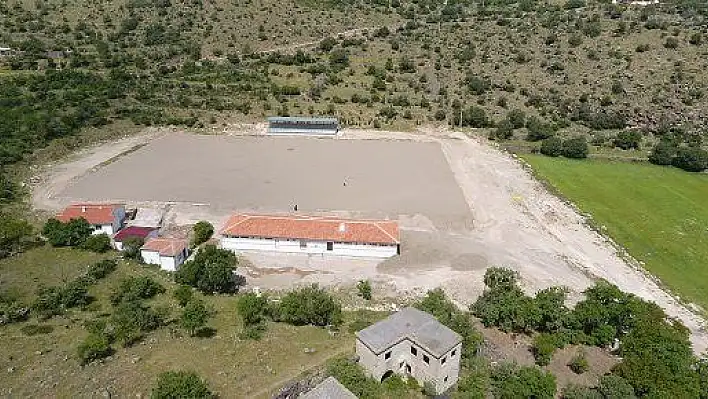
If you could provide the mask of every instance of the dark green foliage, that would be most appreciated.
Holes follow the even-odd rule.
[[[496,326],[506,332],[532,332],[540,320],[540,314],[533,300],[524,294],[516,284],[519,275],[512,270],[494,267],[487,270],[485,274],[485,284],[487,288],[474,304],[470,308],[471,312],[480,319],[485,326]]]
[[[360,296],[366,300],[371,300],[372,298],[372,288],[370,282],[367,280],[360,280],[357,284],[357,288],[359,296]]]
[[[606,399],[596,388],[574,385],[569,385],[564,388],[561,395],[562,399]]]
[[[471,94],[479,95],[483,94],[489,90],[491,86],[491,82],[485,78],[481,78],[477,76],[468,76],[466,79],[466,83],[469,90]]]
[[[542,333],[535,336],[533,341],[532,350],[536,363],[541,366],[545,366],[549,364],[553,354],[557,346],[557,337],[551,334],[546,333]]]
[[[639,149],[641,144],[642,138],[642,133],[636,130],[624,130],[619,132],[613,141],[614,146],[625,150],[634,149]]]
[[[12,293],[0,291],[0,326],[8,324],[15,323],[27,320],[30,313],[30,309],[18,300],[18,295]]]
[[[28,336],[42,335],[50,333],[55,329],[50,325],[27,324],[22,327],[21,328],[22,333]]]
[[[220,249],[213,245],[205,245],[195,256],[192,260],[185,262],[179,269],[175,275],[176,282],[180,284],[185,284],[196,288],[206,294],[219,293],[233,293],[237,291],[239,287],[245,283],[244,278],[233,274],[237,264],[237,259],[233,252],[224,249]]]
[[[296,325],[337,326],[342,323],[342,315],[341,306],[335,299],[335,298],[317,285],[313,285],[304,287],[291,291],[282,298],[277,310],[277,320]]]
[[[19,195],[19,189],[17,184],[6,174],[4,170],[0,166],[0,204],[10,203],[18,199]]]
[[[476,106],[472,106],[463,110],[461,115],[461,108],[453,108],[452,121],[451,121],[454,126],[478,128],[488,127],[491,124],[483,108]]]
[[[87,237],[85,241],[81,244],[81,248],[90,251],[98,253],[104,253],[111,248],[111,240],[109,236],[105,234],[90,235],[92,236]]]
[[[672,164],[677,167],[690,172],[700,172],[708,168],[708,151],[694,147],[682,147],[677,150],[676,156],[673,158]]]
[[[140,252],[140,248],[144,245],[144,239],[141,237],[127,237],[123,242],[123,249],[122,253],[126,258],[135,260],[142,261]]]
[[[616,375],[609,374],[601,377],[597,388],[604,398],[611,399],[632,399],[636,398],[635,392],[630,384],[624,379]]]
[[[142,339],[145,333],[157,329],[163,322],[164,316],[161,314],[137,301],[124,301],[115,306],[109,322],[109,328],[107,330],[110,336],[125,347],[127,347]]]
[[[23,251],[32,244],[35,240],[34,230],[30,224],[24,220],[0,213],[0,259],[17,254]]]
[[[83,365],[90,363],[93,361],[98,360],[110,356],[113,352],[113,351],[108,340],[104,335],[96,334],[91,334],[78,346],[78,356],[81,363]]]
[[[585,352],[581,351],[577,355],[573,357],[568,365],[573,372],[577,374],[582,374],[589,370],[589,364]]]
[[[518,129],[524,127],[526,123],[526,116],[524,112],[517,109],[515,109],[508,112],[506,118],[512,125],[514,129]]]
[[[556,388],[555,378],[551,373],[543,371],[536,367],[523,367],[512,364],[502,364],[492,370],[491,377],[492,392],[495,398],[502,399],[533,398],[541,399],[546,398],[550,399],[555,396]]]
[[[200,378],[196,373],[183,371],[170,371],[162,373],[158,377],[157,382],[151,393],[151,399],[180,399],[184,398],[195,399],[207,399],[215,397],[210,391],[205,381]]]
[[[210,314],[202,300],[196,299],[191,299],[186,305],[183,310],[180,320],[180,325],[189,332],[190,336],[194,336],[198,330],[205,326]]]
[[[116,304],[126,302],[136,301],[144,299],[149,299],[157,295],[165,292],[165,288],[150,277],[146,276],[142,276],[138,277],[130,277],[122,280],[120,284],[111,296],[111,303]]]
[[[527,140],[535,142],[546,139],[553,136],[555,133],[555,129],[553,125],[543,122],[539,119],[533,116],[528,118],[526,122],[527,134]]]
[[[586,138],[581,136],[564,140],[562,148],[562,155],[567,158],[582,159],[587,157],[589,153],[589,148]]]
[[[560,287],[554,286],[537,292],[534,301],[538,309],[539,315],[537,330],[542,332],[555,333],[563,331],[569,323],[571,318],[570,311],[565,305],[566,296],[568,291],[565,287]]]
[[[360,365],[345,358],[337,358],[328,362],[327,367],[327,374],[335,377],[338,381],[359,398],[378,398],[381,394],[381,385],[375,380],[367,376]]]
[[[698,374],[700,389],[701,394],[700,399],[708,399],[708,358],[702,358],[697,362],[696,369]]]
[[[471,358],[476,352],[483,339],[482,335],[475,329],[469,316],[466,312],[461,311],[447,296],[441,288],[429,291],[426,295],[415,307],[433,315],[441,323],[456,332],[462,336],[462,358]]]
[[[654,164],[659,165],[671,165],[678,149],[678,148],[674,143],[666,141],[662,141],[653,147],[651,154],[649,156],[649,161]]]
[[[460,374],[460,378],[457,384],[457,392],[452,397],[462,399],[486,399],[491,385],[490,376],[490,370],[486,359],[479,357],[472,357],[463,363],[463,370]]]
[[[108,259],[97,262],[90,266],[87,272],[87,276],[94,280],[99,280],[104,278],[114,271],[117,267],[117,262],[111,259]]]
[[[91,235],[94,229],[85,219],[81,218],[77,219],[73,219],[66,223],[60,221],[52,218],[48,220],[44,226],[42,233],[45,238],[55,247],[68,246],[81,246]]]
[[[193,242],[195,245],[199,245],[205,242],[210,239],[214,232],[214,227],[209,222],[205,221],[201,221],[196,223],[193,227],[193,231],[194,235]]]
[[[498,123],[496,128],[492,134],[490,138],[500,140],[507,140],[513,137],[514,129],[513,123],[507,119],[505,119]]]
[[[562,140],[560,137],[555,136],[544,139],[541,144],[540,152],[545,155],[553,157],[559,157],[562,153]]]
[[[38,292],[38,296],[32,306],[33,311],[39,318],[46,318],[63,313],[67,309],[77,307],[83,307],[87,305],[91,302],[91,298],[88,294],[88,285],[86,281],[80,279],[71,282],[63,287],[58,287],[40,288]]]
[[[586,1],[584,0],[567,0],[564,6],[565,9],[574,9],[581,8],[586,6]]]
[[[265,323],[269,310],[267,297],[257,295],[253,293],[243,294],[238,300],[237,305],[238,311],[245,325],[255,325]]]
[[[174,291],[173,295],[176,300],[181,307],[185,307],[190,301],[193,297],[193,293],[192,288],[186,285],[181,285]]]

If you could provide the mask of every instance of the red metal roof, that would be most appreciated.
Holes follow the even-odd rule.
[[[232,216],[221,230],[221,234],[229,236],[242,237],[275,238],[301,240],[326,241],[355,243],[400,244],[398,222],[386,220],[353,220],[323,217],[297,216],[278,216],[238,214]]]
[[[149,234],[155,230],[155,228],[147,227],[130,226],[123,229],[114,236],[114,241],[121,242],[126,239],[130,237],[137,237],[145,239]]]
[[[187,241],[182,239],[168,238],[150,238],[141,248],[141,250],[153,251],[157,252],[162,256],[175,256],[181,252],[188,247]]]
[[[60,214],[55,217],[59,220],[66,223],[72,219],[84,218],[88,223],[96,225],[107,224],[112,224],[114,220],[114,211],[118,208],[122,207],[124,205],[112,204],[74,204],[64,209]]]

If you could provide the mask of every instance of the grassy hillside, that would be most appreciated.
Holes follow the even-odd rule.
[[[627,249],[632,256],[645,263],[645,268],[660,279],[683,298],[708,309],[708,211],[705,205],[708,197],[708,174],[689,174],[676,169],[641,164],[585,160],[581,161],[528,155],[523,157],[541,178],[546,180],[563,195],[575,203],[582,211],[590,213],[597,224],[605,227],[608,234]]]

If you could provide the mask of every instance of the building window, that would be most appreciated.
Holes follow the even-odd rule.
[[[306,249],[307,247],[307,242],[303,240],[301,240],[300,243],[300,249]]]
[[[447,375],[444,379],[444,382],[447,382],[448,381],[448,377]]]
[[[456,354],[456,350],[453,350],[451,353],[451,357],[454,357]]]
[[[423,357],[423,361],[427,364],[429,364],[430,360],[428,356],[424,354]]]
[[[386,353],[385,354],[385,359],[390,359],[391,355],[391,351],[390,351]]]
[[[441,360],[441,364],[445,364],[446,362],[446,357],[443,357]]]
[[[410,350],[412,355],[417,356],[417,349],[415,347],[411,346]]]
[[[326,246],[326,250],[329,251],[333,251],[333,242],[327,242]]]

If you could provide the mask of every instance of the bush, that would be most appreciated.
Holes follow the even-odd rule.
[[[589,364],[586,355],[584,351],[580,351],[575,357],[573,357],[568,365],[571,370],[576,374],[582,374],[589,370]]]
[[[708,168],[708,152],[700,148],[694,147],[682,147],[677,150],[676,156],[673,159],[672,164],[677,167],[690,172],[700,172]]]
[[[190,300],[192,300],[193,296],[192,288],[186,285],[180,285],[174,292],[173,296],[177,301],[180,307],[185,307]]]
[[[9,215],[0,214],[0,259],[17,254],[25,250],[35,239],[34,230],[30,224],[24,220],[15,218]]]
[[[138,277],[130,277],[122,280],[118,288],[114,290],[113,294],[111,296],[111,301],[114,305],[124,301],[129,302],[145,299],[149,299],[157,295],[165,292],[165,288],[150,277],[146,276],[142,276]]]
[[[193,231],[194,235],[193,240],[194,245],[199,245],[205,242],[211,238],[214,232],[214,227],[209,222],[205,221],[200,221],[193,226]]]
[[[84,365],[96,360],[108,357],[113,353],[113,351],[108,340],[104,335],[95,334],[91,334],[78,346],[78,356],[81,364]]]
[[[151,393],[151,399],[175,399],[186,398],[193,399],[212,398],[214,397],[210,391],[205,381],[200,378],[196,373],[183,371],[170,371],[162,373],[158,377],[157,382]]]
[[[664,47],[668,49],[674,49],[678,48],[679,44],[679,42],[677,38],[670,36],[668,38],[667,36],[665,43],[664,42]]]
[[[116,306],[110,320],[110,330],[113,337],[125,347],[127,347],[140,340],[144,334],[157,328],[163,323],[163,316],[149,307],[142,304],[136,301],[124,301]]]
[[[540,152],[545,155],[553,157],[557,157],[561,155],[563,148],[563,144],[561,138],[554,136],[555,137],[550,137],[543,140],[541,144]]]
[[[206,294],[219,293],[235,293],[241,285],[245,284],[244,277],[233,274],[237,264],[237,259],[234,253],[228,250],[220,249],[213,245],[205,245],[195,256],[192,260],[185,262],[179,269],[175,275],[176,282],[180,284],[185,284],[196,288]]]
[[[524,127],[526,123],[526,116],[524,112],[517,109],[515,109],[508,112],[506,118],[509,122],[510,121],[514,129],[518,129]]]
[[[92,234],[94,229],[84,218],[73,219],[65,223],[53,218],[47,221],[43,228],[42,233],[52,246],[58,247],[65,246],[81,246]]]
[[[375,380],[366,375],[363,368],[357,363],[350,361],[345,358],[337,358],[328,362],[327,367],[327,374],[334,377],[351,392],[359,398],[373,398],[381,396],[382,386]]]
[[[639,131],[635,130],[625,130],[618,133],[613,142],[615,147],[618,147],[624,150],[635,149],[639,149],[642,139],[642,135]]]
[[[553,136],[555,132],[554,128],[551,124],[544,123],[536,117],[531,117],[526,121],[527,133],[527,141],[539,141]]]
[[[600,377],[598,387],[598,391],[602,394],[604,398],[612,399],[616,398],[629,399],[635,399],[636,397],[634,390],[630,384],[623,378],[616,375],[611,374]]]
[[[180,325],[189,332],[190,336],[194,336],[197,331],[203,327],[204,327],[210,315],[203,301],[196,299],[192,299],[186,305],[180,318]]]
[[[562,155],[567,158],[582,159],[587,158],[589,151],[589,147],[587,142],[584,137],[577,137],[568,139],[563,142]]]
[[[313,284],[290,292],[282,298],[277,311],[278,320],[295,325],[307,325],[326,326],[330,325],[337,326],[342,323],[342,316],[341,305],[328,293],[317,285]]]
[[[94,280],[99,280],[104,278],[114,271],[117,267],[117,263],[115,260],[107,259],[95,263],[88,268],[87,275]]]
[[[371,300],[372,298],[372,288],[370,282],[367,280],[360,280],[357,284],[358,295],[365,299],[366,300]]]
[[[145,243],[143,237],[127,237],[123,242],[123,250],[122,252],[124,257],[135,260],[139,262],[143,262],[142,261],[140,250]]]
[[[652,164],[661,165],[671,165],[676,154],[678,149],[678,147],[672,143],[663,141],[661,141],[653,148],[649,156],[649,160]]]
[[[532,348],[533,354],[537,364],[541,366],[545,366],[549,364],[551,360],[553,354],[556,348],[557,343],[557,339],[554,335],[546,333],[542,333],[535,336],[533,342]]]
[[[81,245],[82,249],[98,253],[104,253],[111,248],[111,240],[109,236],[105,234],[92,235],[87,238]]]
[[[491,375],[492,392],[495,398],[502,399],[531,398],[543,399],[546,398],[550,399],[555,397],[556,389],[555,377],[551,373],[543,371],[536,367],[522,367],[512,364],[505,363],[493,369]]]
[[[605,397],[595,388],[583,386],[573,385],[568,385],[562,390],[561,397],[563,399],[605,399]],[[624,397],[617,397],[618,399]]]
[[[29,324],[20,328],[20,329],[24,335],[31,336],[43,334],[47,334],[52,332],[54,328],[50,325],[45,325]]]
[[[490,138],[500,140],[507,140],[513,137],[514,128],[512,122],[507,119],[503,119],[499,124],[498,122],[497,127],[493,133],[492,133]]]

